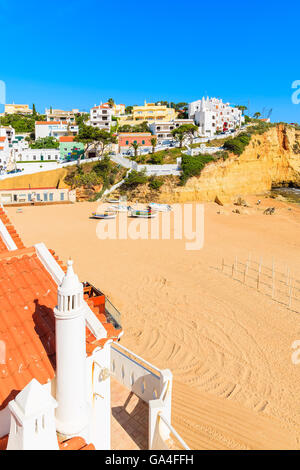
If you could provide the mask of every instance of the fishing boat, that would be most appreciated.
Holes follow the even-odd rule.
[[[149,209],[143,210],[132,210],[130,211],[130,215],[131,217],[144,218],[153,218],[157,216],[157,212],[152,210],[150,207]]]
[[[121,201],[118,199],[110,199],[106,201],[109,203],[112,204],[119,204]]]
[[[117,212],[128,212],[126,211],[130,210],[130,206],[128,206],[119,204],[117,205],[112,205],[110,206],[112,210],[116,211]]]
[[[105,211],[102,213],[98,213],[94,212],[92,213],[92,217],[98,219],[115,219],[116,217],[116,212],[110,211]]]
[[[172,211],[172,206],[171,206],[167,204],[151,203],[149,203],[149,206],[153,209],[157,211],[166,212]]]

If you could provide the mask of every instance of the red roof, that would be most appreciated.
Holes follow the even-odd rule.
[[[4,342],[5,348],[5,363],[0,365],[0,409],[5,408],[10,401],[34,378],[44,385],[55,376],[55,320],[53,310],[57,302],[57,285],[51,276],[38,258],[34,247],[25,248],[17,233],[2,209],[0,209],[0,217],[16,244],[18,250],[9,251],[0,236],[0,342]],[[107,338],[97,340],[90,330],[86,327],[86,347],[87,355],[91,354],[96,347],[103,347],[107,341],[115,340],[121,335],[121,330],[116,330],[111,323],[107,322],[104,303],[105,299],[104,295],[90,297],[85,293],[85,299],[92,310],[107,331]],[[63,265],[53,251],[49,250],[52,255],[59,265],[65,270]]]
[[[59,139],[60,142],[73,142],[75,138],[74,136],[61,136]]]
[[[38,125],[54,125],[63,124],[67,124],[67,122],[65,121],[36,121],[35,124]]]
[[[5,135],[4,137],[0,137],[0,142],[5,142],[5,141],[7,137]]]

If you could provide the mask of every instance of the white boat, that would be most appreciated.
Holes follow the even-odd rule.
[[[130,206],[123,205],[119,204],[120,205],[112,205],[110,206],[112,210],[116,211],[117,212],[126,212],[128,211]]]
[[[171,206],[167,204],[151,203],[149,203],[149,206],[153,209],[157,211],[166,212],[172,211],[172,206]]]
[[[102,213],[99,213],[93,212],[92,215],[93,218],[102,219],[115,219],[116,217],[116,213],[111,211],[106,211]]]
[[[118,200],[114,199],[107,200],[108,203],[113,204],[117,204],[121,202],[118,198]]]
[[[157,212],[155,212],[151,210],[131,210],[130,213],[131,217],[144,218],[153,218],[157,216]]]

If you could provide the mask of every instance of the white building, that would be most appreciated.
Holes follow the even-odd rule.
[[[160,370],[118,343],[123,333],[120,324],[120,314],[100,291],[88,283],[81,283],[73,269],[73,262],[69,260],[66,269],[52,250],[40,243],[26,249],[4,211],[0,207],[0,228],[1,270],[0,287],[3,292],[2,306],[9,321],[1,324],[0,339],[0,449],[20,450],[35,449],[53,450],[75,449],[169,449],[188,448],[171,425],[172,375],[169,370]]]
[[[2,136],[1,138],[0,136],[0,170],[1,170],[5,168],[9,159],[9,142],[7,137],[6,136]]]
[[[190,124],[194,125],[193,119],[178,119],[171,121],[155,121],[147,124],[153,134],[157,137],[157,142],[162,143],[167,142],[173,139],[172,131],[177,128],[181,126],[186,124]]]
[[[113,109],[106,103],[105,103],[98,106],[95,105],[90,111],[90,118],[86,125],[88,125],[102,129],[106,130],[109,132],[111,127],[112,121],[112,117],[114,113]]]
[[[199,126],[199,134],[203,136],[212,136],[219,132],[223,132],[234,129],[242,125],[244,121],[244,118],[241,111],[237,108],[229,106],[229,103],[223,103],[222,99],[203,97],[202,99],[189,104],[189,118],[194,119],[195,123]]]
[[[15,129],[11,126],[0,126],[0,137],[7,137],[9,145],[10,145],[15,138]]]
[[[35,139],[43,138],[48,137],[53,137],[57,139],[62,136],[74,135],[78,134],[78,126],[76,125],[70,124],[65,121],[36,121],[35,126]]]
[[[75,113],[78,113],[80,111],[77,109],[72,109],[71,111],[67,111],[56,109],[47,109],[46,107],[45,112],[47,121],[65,121],[68,123],[75,124],[76,120],[75,115]]]

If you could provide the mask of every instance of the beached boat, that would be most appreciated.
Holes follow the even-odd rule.
[[[106,201],[109,203],[112,204],[119,204],[121,201],[118,199],[110,199]]]
[[[131,217],[144,218],[152,218],[157,216],[157,212],[150,209],[151,210],[132,210],[130,211],[130,215]]]
[[[154,210],[163,212],[167,212],[172,211],[172,206],[168,205],[168,204],[150,203],[149,202],[149,206]]]
[[[130,206],[123,205],[119,204],[120,205],[112,205],[110,206],[113,211],[120,212],[128,212],[126,211],[130,210]]]
[[[116,217],[116,213],[111,211],[106,211],[102,213],[99,213],[93,212],[92,215],[93,218],[102,219],[115,219]]]

